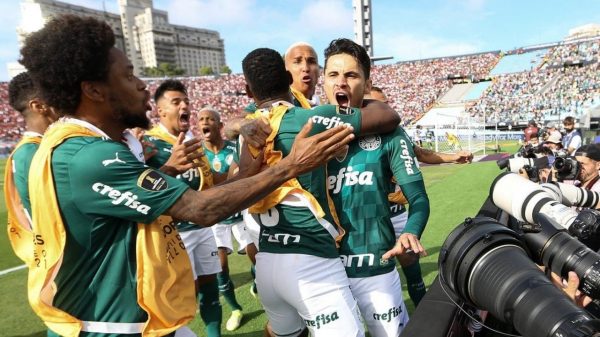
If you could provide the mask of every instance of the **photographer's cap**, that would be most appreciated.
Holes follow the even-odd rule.
[[[561,135],[556,133],[552,133],[544,142],[545,143],[550,143],[561,144]]]
[[[582,156],[587,157],[595,161],[600,161],[600,144],[589,144],[581,147],[575,152],[575,156]]]

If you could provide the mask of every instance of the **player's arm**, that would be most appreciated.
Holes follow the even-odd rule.
[[[336,127],[307,138],[312,125],[309,121],[297,136],[290,153],[275,165],[271,166],[259,173],[245,179],[241,179],[200,192],[188,189],[168,210],[168,214],[175,218],[190,221],[203,226],[209,226],[223,219],[252,205],[288,180],[313,169],[321,165],[333,157],[337,151],[348,144],[353,138],[352,129],[341,126]],[[262,155],[257,160],[262,161]]]
[[[453,163],[471,163],[473,158],[473,154],[469,151],[462,150],[455,153],[442,153],[423,148],[417,145],[414,146],[414,151],[419,162],[430,164]]]
[[[365,99],[361,110],[361,126],[360,135],[366,135],[390,132],[397,128],[400,121],[400,115],[387,104],[377,100]]]
[[[238,135],[242,135],[248,144],[256,148],[264,146],[266,139],[271,132],[271,128],[265,119],[254,119],[239,118],[228,121],[224,128],[224,133],[228,139],[235,139]]]

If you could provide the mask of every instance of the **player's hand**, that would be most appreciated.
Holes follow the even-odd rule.
[[[403,233],[398,239],[395,246],[381,257],[384,259],[389,259],[395,256],[407,253],[409,251],[413,252],[413,253],[423,257],[428,255],[426,251],[421,244],[420,241],[416,235],[409,233]]]
[[[183,132],[179,134],[176,142],[173,146],[171,155],[161,170],[170,174],[175,173],[175,175],[183,173],[193,168],[199,167],[200,163],[200,159],[204,156],[200,139],[194,138],[185,142],[184,141],[185,136]],[[168,171],[162,169],[166,168]]]
[[[459,151],[455,154],[456,156],[455,162],[458,163],[464,164],[465,163],[471,163],[473,159],[473,155],[470,151],[462,150],[460,151]]]
[[[240,121],[240,135],[244,137],[244,141],[249,145],[255,148],[260,148],[264,146],[267,138],[270,134],[272,130],[266,118],[263,117],[259,119],[246,120]]]
[[[308,172],[325,163],[345,148],[348,148],[348,143],[354,139],[353,131],[352,127],[344,126],[340,125],[309,137],[310,131],[312,127],[312,120],[309,120],[297,135],[290,153],[279,162],[282,165],[286,165],[289,174],[293,177]]]
[[[131,134],[141,143],[143,151],[144,159],[144,161],[148,161],[151,158],[158,153],[158,151],[154,143],[151,142],[144,139],[144,135],[145,133],[144,129],[137,127],[135,128],[130,129]]]
[[[239,162],[238,171],[233,173],[237,175],[241,178],[249,177],[256,174],[260,172],[267,167],[266,162],[264,159],[264,148],[260,151],[256,157],[252,156],[246,142],[243,142],[240,155]]]
[[[565,285],[561,277],[553,272],[551,275],[552,282],[568,296],[574,303],[580,307],[584,307],[591,303],[592,299],[581,292],[578,289],[580,281],[576,273],[571,270],[568,274],[568,279]]]

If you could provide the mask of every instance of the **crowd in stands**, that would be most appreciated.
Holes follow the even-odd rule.
[[[473,117],[483,119],[484,115],[487,123],[505,122],[514,124],[519,121],[535,120],[539,121],[550,120],[558,120],[567,115],[580,117],[585,107],[598,104],[600,97],[600,79],[598,57],[598,40],[579,44],[561,45],[550,49],[545,58],[545,62],[538,68],[531,71],[496,76],[493,83],[476,103],[469,104],[467,111]],[[579,60],[585,60],[585,63],[574,66],[565,66]]]
[[[467,105],[467,112],[473,117],[482,119],[486,115],[486,122],[530,120],[558,119],[563,115],[579,116],[584,106],[597,103],[600,98],[599,39],[582,43],[560,45],[550,49],[540,67],[531,71],[495,76],[494,82],[477,102]],[[474,79],[485,79],[501,57],[497,52],[481,54],[404,62],[390,65],[376,65],[372,68],[371,77],[373,84],[384,90],[391,106],[402,114],[402,124],[408,125],[419,119],[453,85],[448,76],[458,76]],[[224,122],[243,114],[243,108],[252,101],[245,95],[245,82],[242,74],[181,78],[189,91],[193,112],[205,107],[211,107],[219,111]],[[0,141],[9,143],[18,141],[24,129],[23,118],[8,106],[7,83],[0,83]],[[163,79],[147,79],[148,88],[152,93]],[[566,61],[572,61],[585,60],[584,66],[562,67]],[[325,103],[321,79],[315,91]],[[159,120],[154,112],[150,115],[154,121]],[[196,126],[195,115],[191,122]]]

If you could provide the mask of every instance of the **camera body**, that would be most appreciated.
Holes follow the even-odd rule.
[[[570,180],[577,180],[581,168],[579,163],[574,156],[569,156],[565,151],[559,151],[556,155],[553,165],[554,170],[557,172],[557,178],[559,181]]]

